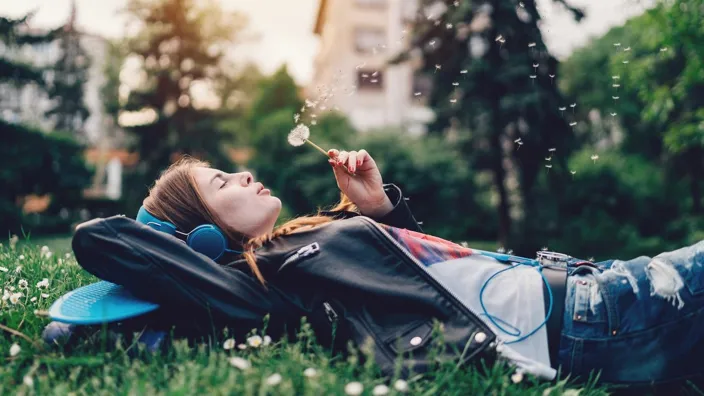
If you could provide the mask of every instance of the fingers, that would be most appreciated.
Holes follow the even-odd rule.
[[[358,151],[339,151],[335,149],[328,150],[328,156],[332,159],[328,161],[333,165],[342,165],[347,168],[350,172],[354,173],[357,169],[360,166],[368,160],[371,160],[371,157],[365,149],[361,149]]]

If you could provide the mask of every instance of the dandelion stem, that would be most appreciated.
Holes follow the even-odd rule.
[[[322,153],[327,157],[328,156],[327,152],[317,145],[311,141],[307,139],[304,141],[310,144]]]
[[[0,329],[4,330],[10,333],[23,338],[28,341],[28,342],[33,343],[33,340],[31,338],[24,334],[18,331],[5,326],[1,324],[0,325]]]

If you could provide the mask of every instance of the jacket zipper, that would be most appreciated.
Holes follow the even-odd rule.
[[[473,314],[472,312],[467,309],[455,293],[451,290],[446,288],[435,279],[418,259],[412,255],[405,249],[385,230],[374,221],[364,216],[358,216],[368,223],[378,230],[391,242],[407,257],[425,272],[427,278],[432,283],[448,294],[458,305]],[[487,344],[490,348],[494,348],[497,344],[498,337],[493,343],[495,345]]]
[[[284,261],[284,262],[281,266],[278,271],[279,272],[285,268],[288,265],[297,261],[302,258],[312,255],[320,251],[320,245],[316,242],[312,243],[302,247],[295,253]]]

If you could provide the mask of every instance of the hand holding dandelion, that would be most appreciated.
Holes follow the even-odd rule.
[[[327,157],[329,162],[333,167],[333,171],[339,188],[350,200],[356,204],[362,215],[377,218],[381,217],[393,209],[393,205],[384,190],[382,178],[376,163],[366,150],[362,149],[357,151],[339,151],[335,149],[331,149],[327,152],[309,140],[310,132],[307,126],[300,124],[291,131],[288,136],[288,142],[294,146],[302,146],[306,141]]]
[[[327,152],[309,139],[310,134],[310,130],[307,126],[303,124],[299,124],[289,133],[288,137],[288,141],[291,145],[296,147],[302,145],[307,142],[327,157],[329,157],[328,152]],[[355,175],[346,168],[345,167],[346,172],[351,175]]]

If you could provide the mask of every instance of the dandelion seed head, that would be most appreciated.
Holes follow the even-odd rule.
[[[303,145],[310,135],[310,131],[308,127],[303,124],[299,124],[289,133],[288,138],[288,142],[293,146],[299,146]]]

